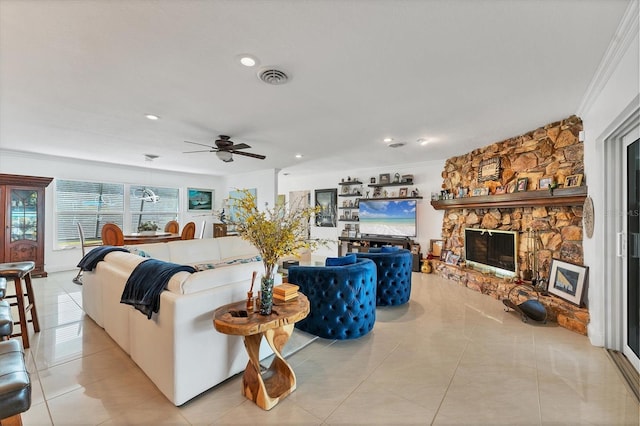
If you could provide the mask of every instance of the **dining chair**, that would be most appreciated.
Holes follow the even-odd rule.
[[[102,238],[103,245],[120,246],[124,246],[124,237],[123,233],[121,229],[117,224],[113,223],[108,223],[103,226],[101,234]]]
[[[203,220],[202,222],[201,229],[199,235],[199,239],[203,239],[204,237],[205,230],[206,226],[206,220]]]
[[[97,241],[89,243],[85,242],[84,232],[80,222],[77,222],[78,231],[81,248],[82,254],[83,259],[86,254],[86,247],[96,247],[102,245],[102,241]],[[82,285],[82,268],[80,268],[77,275],[71,280],[76,284]]]
[[[164,231],[170,233],[175,234],[179,233],[179,224],[176,220],[172,220],[168,222],[167,223],[164,228]]]
[[[190,222],[186,224],[182,230],[181,237],[182,240],[187,240],[194,239],[195,235],[195,231],[196,227],[194,222]]]

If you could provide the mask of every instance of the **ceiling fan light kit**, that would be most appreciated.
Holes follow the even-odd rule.
[[[224,162],[232,162],[233,160],[232,153],[227,151],[219,151],[215,153],[217,157]]]

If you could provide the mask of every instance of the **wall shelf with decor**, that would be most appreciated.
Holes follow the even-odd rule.
[[[363,199],[370,200],[379,200],[383,201],[388,200],[416,200],[423,199],[423,197],[419,196],[410,196],[406,197],[383,197],[365,198]]]
[[[442,210],[464,208],[508,208],[521,207],[544,206],[562,206],[583,205],[585,199],[587,195],[587,186],[578,186],[580,187],[561,188],[555,189],[552,196],[549,190],[537,190],[494,195],[479,196],[442,200],[432,200],[431,205],[437,210]]]
[[[403,182],[398,182],[394,183],[387,183],[383,184],[379,183],[373,184],[369,184],[366,186],[375,188],[378,187],[382,187],[401,186],[409,186],[413,185],[413,183]]]

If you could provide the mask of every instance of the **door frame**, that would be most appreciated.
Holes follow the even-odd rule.
[[[625,152],[629,135],[640,131],[640,94],[631,102],[628,107],[611,125],[612,130],[604,140],[604,165],[606,218],[603,219],[605,248],[604,264],[605,278],[604,288],[605,334],[605,347],[623,352],[626,339],[624,332],[626,328],[626,318],[623,318],[625,296],[624,291],[626,287],[623,281],[625,273],[623,269],[626,265],[623,258],[617,256],[617,234],[626,228],[624,210],[626,194],[622,194],[626,183],[626,176],[623,176],[621,164],[625,158]]]

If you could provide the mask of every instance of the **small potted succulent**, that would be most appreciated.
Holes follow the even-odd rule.
[[[144,235],[155,235],[156,232],[158,228],[158,226],[155,222],[151,221],[147,221],[142,223],[138,226],[138,230],[139,234]]]

